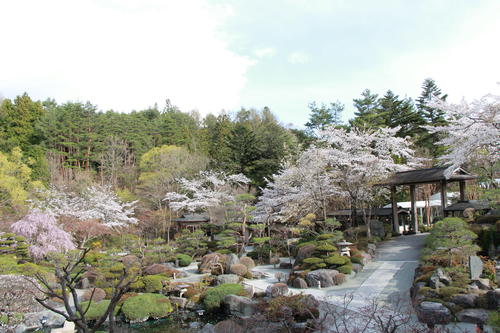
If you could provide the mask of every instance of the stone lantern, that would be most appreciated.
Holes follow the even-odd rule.
[[[342,241],[337,243],[337,244],[340,248],[340,255],[342,256],[346,256],[350,257],[350,246],[351,246],[354,244],[350,242],[345,241],[347,240],[342,240]]]

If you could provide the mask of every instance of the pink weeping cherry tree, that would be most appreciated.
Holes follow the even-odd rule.
[[[47,255],[50,252],[66,252],[64,251],[75,249],[75,245],[70,234],[62,229],[57,223],[55,217],[51,214],[38,209],[34,209],[21,219],[11,226],[12,231],[19,235],[24,236],[30,245],[30,252],[34,259],[40,259]]]

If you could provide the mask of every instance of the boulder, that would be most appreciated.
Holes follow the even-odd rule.
[[[361,251],[361,255],[363,258],[363,265],[365,265],[369,263],[372,259],[372,256],[369,254],[363,251]]]
[[[207,323],[200,331],[200,333],[215,333],[215,329],[213,324],[209,323]]]
[[[263,279],[267,277],[268,277],[264,272],[258,271],[250,271],[251,275],[252,273],[253,279]]]
[[[491,288],[490,284],[490,280],[488,279],[480,278],[476,280],[472,283],[475,284],[479,289],[484,290],[490,290]]]
[[[458,305],[463,308],[472,308],[475,306],[476,302],[479,297],[479,295],[475,294],[460,294],[452,297],[451,302],[452,302]]]
[[[483,272],[483,269],[484,265],[480,257],[476,256],[470,256],[469,259],[470,278],[473,280],[479,279]]]
[[[233,253],[231,253],[226,255],[225,262],[224,266],[225,272],[229,272],[232,265],[239,264],[241,264],[237,255]]]
[[[170,295],[169,299],[171,303],[174,308],[184,309],[186,306],[188,301],[186,298],[171,296]]]
[[[376,245],[372,243],[368,243],[367,246],[367,250],[368,254],[372,256],[373,257],[375,257],[376,251]]]
[[[211,253],[202,257],[201,261],[198,267],[198,272],[202,274],[208,274],[219,273],[215,275],[224,274],[224,267],[225,267],[224,263],[226,256],[222,254],[218,253]]]
[[[426,286],[426,283],[424,282],[418,282],[412,286],[410,290],[411,296],[413,298],[415,298],[419,293],[422,288]]]
[[[0,275],[0,309],[6,311],[23,313],[43,311],[45,309],[33,298],[35,296],[43,299],[43,295],[35,285],[39,285],[36,281],[32,280],[32,282],[28,281],[28,277],[20,275]]]
[[[214,326],[214,332],[217,333],[244,333],[245,331],[242,327],[235,322],[235,321],[228,319],[229,320],[225,320],[218,323]]]
[[[121,258],[121,262],[126,266],[131,266],[135,264],[138,264],[140,261],[138,257],[134,255],[127,255]]]
[[[429,324],[446,324],[450,322],[452,318],[451,312],[447,307],[440,303],[424,301],[417,305],[416,310],[417,315],[419,320],[424,323]]]
[[[255,287],[252,285],[243,285],[244,289],[246,293],[249,298],[253,298],[255,294]]]
[[[279,268],[282,269],[292,269],[292,267],[293,267],[291,263],[287,262],[282,262],[279,264]]]
[[[149,266],[146,266],[143,270],[144,275],[152,275],[163,274],[170,270],[169,268],[162,264],[153,264]]]
[[[256,267],[254,260],[251,258],[246,256],[239,258],[240,263],[246,266],[248,269],[249,270],[250,270]]]
[[[450,285],[452,281],[449,275],[444,272],[441,268],[438,268],[433,274],[430,278],[429,285],[430,283],[431,288],[437,289],[444,286],[448,286]]]
[[[361,272],[363,269],[363,265],[355,263],[353,263],[352,266],[352,270],[357,273]]]
[[[257,307],[258,303],[247,297],[240,296],[234,295],[228,295],[224,297],[224,304],[226,304],[231,314],[238,317],[250,317],[258,311]]]
[[[106,293],[103,289],[99,288],[94,288],[90,289],[86,289],[81,298],[82,301],[89,301],[92,296],[92,301],[97,303],[101,301],[106,297]]]
[[[484,324],[488,321],[489,313],[487,310],[481,309],[466,309],[456,313],[456,317],[459,321],[463,322],[474,323]]]
[[[293,280],[291,285],[293,288],[304,289],[308,288],[307,282],[303,279],[299,277],[298,277]]]
[[[384,224],[382,221],[376,220],[370,220],[370,228],[372,235],[380,238],[384,238],[385,236],[385,231]]]
[[[302,264],[303,260],[309,257],[311,257],[314,252],[316,248],[316,245],[312,244],[311,244],[300,247],[296,256],[293,266],[298,266]]]
[[[488,309],[500,311],[500,288],[496,288],[498,289],[488,291],[485,296],[486,298]]]
[[[320,288],[318,287],[324,288],[331,287],[335,285],[333,279],[333,278],[339,271],[328,269],[318,269],[320,270],[315,270],[308,273],[305,278],[309,287]]]
[[[239,283],[240,278],[238,275],[234,274],[221,274],[223,275],[218,275],[215,279],[215,285],[221,285],[219,284],[229,283],[234,284]]]
[[[44,322],[44,326],[53,328],[55,327],[59,327],[63,326],[65,322],[65,318],[61,315],[60,315],[48,310],[32,313],[26,313],[24,319],[23,323],[26,327],[31,328],[37,328],[42,326],[42,322]]]
[[[275,297],[288,295],[289,291],[288,286],[284,283],[276,283],[272,285],[269,285],[266,289],[266,296],[273,298]]]
[[[63,327],[61,328],[52,329],[51,332],[52,333],[74,333],[75,331],[75,326],[74,322],[65,321]]]

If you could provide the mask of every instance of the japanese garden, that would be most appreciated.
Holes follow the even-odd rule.
[[[342,122],[343,103],[310,103],[308,121],[302,129],[282,124],[268,107],[201,116],[195,112],[184,112],[171,103],[129,113],[99,110],[92,103],[36,101],[27,94],[0,101],[0,332],[8,332],[340,332],[438,332],[465,332],[479,325],[500,330],[500,191],[499,187],[500,95],[488,95],[476,100],[450,103],[432,78],[425,80],[418,98],[400,97],[390,90],[381,96],[366,89],[354,101],[355,117]]]

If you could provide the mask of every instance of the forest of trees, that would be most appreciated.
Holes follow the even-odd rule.
[[[437,146],[438,134],[429,132],[429,127],[447,125],[444,112],[427,104],[433,97],[443,100],[447,97],[431,78],[423,82],[421,95],[414,100],[408,97],[400,97],[390,90],[381,96],[366,89],[353,102],[356,116],[347,123],[342,121],[343,104],[337,101],[328,104],[312,102],[309,107],[309,120],[303,129],[282,125],[267,106],[261,110],[245,109],[230,113],[222,112],[218,115],[209,114],[203,118],[196,112],[183,112],[167,100],[163,109],[156,106],[143,110],[126,113],[99,110],[91,103],[71,102],[59,103],[53,100],[35,101],[26,93],[13,99],[3,99],[0,103],[0,198],[4,217],[20,211],[19,204],[34,188],[49,184],[71,186],[88,185],[93,183],[110,184],[124,201],[139,198],[145,209],[154,211],[162,208],[162,200],[166,192],[175,190],[175,180],[181,177],[189,177],[202,170],[224,171],[229,174],[242,174],[250,179],[249,189],[258,195],[286,163],[293,163],[302,152],[317,141],[318,132],[330,125],[349,131],[354,127],[360,129],[399,128],[396,137],[409,137],[419,155],[435,159],[445,150]]]

